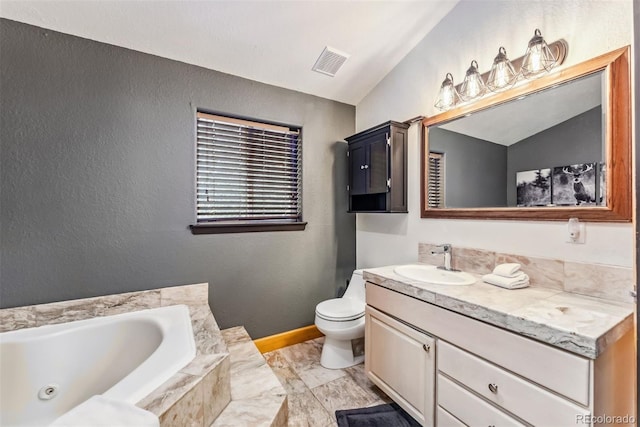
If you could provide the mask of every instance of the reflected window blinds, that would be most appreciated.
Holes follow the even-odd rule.
[[[197,129],[196,214],[198,223],[225,221],[261,221],[294,222],[302,221],[302,161],[300,129],[292,128],[197,112]]]
[[[429,152],[429,165],[428,172],[429,170],[428,183],[428,207],[433,208],[444,207],[444,157],[443,153]]]

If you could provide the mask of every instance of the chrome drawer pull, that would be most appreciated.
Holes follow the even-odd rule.
[[[491,383],[487,385],[489,389],[492,393],[497,394],[498,390],[498,386],[495,384]]]
[[[430,346],[426,344],[423,344],[423,349],[425,352],[429,352],[430,350]]]

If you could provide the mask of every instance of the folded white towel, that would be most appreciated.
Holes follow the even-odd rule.
[[[521,265],[518,263],[504,263],[496,266],[493,271],[493,274],[500,276],[511,278],[516,276],[521,273],[520,271]]]
[[[508,289],[515,289],[524,288],[529,286],[529,276],[522,272],[519,274],[512,278],[508,278],[494,274],[488,274],[483,276],[482,279],[487,283]]]
[[[152,413],[127,402],[119,401],[107,398],[101,395],[95,395],[59,417],[48,426],[51,427],[84,427],[88,426],[97,427],[111,427],[115,426],[124,427],[130,426],[141,427],[159,427],[159,420],[157,416]]]

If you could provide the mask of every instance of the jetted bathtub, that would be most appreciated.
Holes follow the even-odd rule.
[[[0,426],[45,426],[72,408],[96,394],[134,404],[150,393],[195,357],[195,346],[188,307],[183,304],[116,315],[13,331],[0,334]]]

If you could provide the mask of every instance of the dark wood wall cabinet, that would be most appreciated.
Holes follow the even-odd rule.
[[[349,182],[348,186],[349,198],[349,212],[374,212],[407,213],[407,139],[409,124],[389,121],[346,138],[348,145]]]

